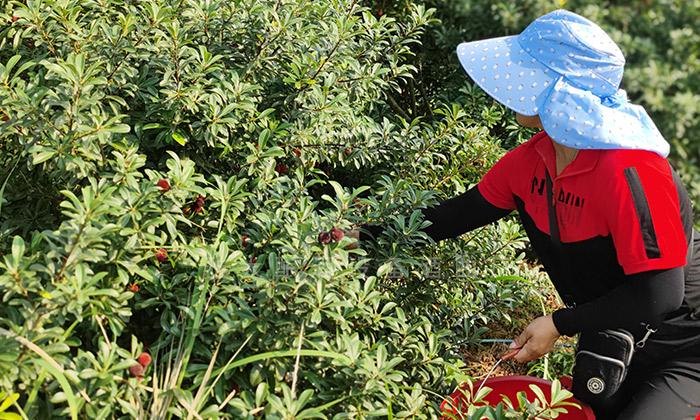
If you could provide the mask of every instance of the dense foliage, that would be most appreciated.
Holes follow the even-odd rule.
[[[472,186],[504,151],[530,135],[515,124],[510,113],[475,88],[459,68],[453,53],[457,41],[518,31],[536,14],[559,6],[550,2],[468,2],[249,0],[32,0],[7,2],[0,11],[0,279],[0,394],[11,410],[33,418],[81,417],[96,418],[192,418],[437,417],[442,397],[467,378],[485,373],[465,370],[460,352],[477,349],[480,338],[511,331],[544,308],[543,275],[530,264],[523,232],[509,219],[435,246],[419,231],[423,223],[417,210]],[[630,90],[658,113],[663,132],[674,141],[677,160],[687,178],[697,180],[697,117],[697,44],[685,39],[699,36],[683,24],[692,21],[692,13],[682,13],[679,3],[663,1],[658,12],[647,12],[648,28],[626,28],[628,7],[569,6],[612,26],[626,53],[633,44]],[[385,224],[386,232],[375,244],[348,251],[351,240],[338,232],[369,221]],[[671,108],[685,99],[682,116]],[[687,42],[669,49],[670,39]]]

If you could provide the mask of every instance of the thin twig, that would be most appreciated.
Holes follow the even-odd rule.
[[[206,385],[211,377],[213,369],[222,341],[220,340],[212,356],[209,364],[196,394],[193,400],[193,405],[196,411],[201,401],[205,396],[205,391]],[[194,414],[189,412],[187,419],[189,420]]]
[[[500,358],[492,367],[489,371],[486,376],[482,381],[475,394],[473,394],[473,398],[477,397],[480,391],[490,377],[503,360],[503,358]]]
[[[428,96],[426,91],[423,85],[424,80],[422,76],[423,75],[422,68],[422,63],[419,59],[418,67],[419,69],[418,71],[420,76],[420,80],[417,84],[419,92],[420,92],[428,113],[430,119],[434,121],[434,116]]]
[[[102,324],[100,315],[96,315],[95,318],[100,329],[102,333],[109,350],[111,353],[112,348],[111,343],[109,339],[105,329],[103,325]]]
[[[226,371],[228,367],[238,355],[252,337],[250,334],[247,339],[243,342],[236,352],[222,369],[215,379],[214,383],[217,383],[222,374]],[[235,395],[237,391],[234,387],[217,409],[222,410]]]
[[[410,121],[410,118],[406,112],[402,109],[391,95],[391,94],[387,92],[386,96],[389,104],[392,109],[401,116],[404,120],[409,121]]]
[[[291,393],[292,399],[296,399],[296,389],[298,374],[300,363],[301,349],[303,340],[304,324],[302,321],[299,336],[299,340],[297,350],[296,360],[292,380]]]
[[[412,78],[408,78],[409,96],[410,94],[411,104],[411,111],[412,116],[416,116],[417,114],[416,102],[415,91],[415,86]]]

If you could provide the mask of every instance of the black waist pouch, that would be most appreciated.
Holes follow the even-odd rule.
[[[616,393],[626,376],[635,348],[634,336],[626,330],[617,329],[582,333],[579,339],[573,375],[572,391],[575,397],[588,404],[597,404],[609,398]]]

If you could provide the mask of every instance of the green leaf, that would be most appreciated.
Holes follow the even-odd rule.
[[[143,130],[148,130],[153,129],[164,128],[165,126],[159,123],[148,123],[143,126]]]
[[[381,265],[377,270],[377,277],[383,277],[391,272],[393,268],[393,263],[390,261]]]
[[[108,130],[111,132],[116,133],[126,133],[130,132],[131,128],[128,124],[116,124],[111,126]]]
[[[188,140],[184,133],[180,131],[174,131],[172,135],[173,140],[174,140],[179,144],[183,146],[186,145],[186,144]]]
[[[24,254],[25,248],[25,244],[23,238],[20,236],[15,236],[13,239],[12,248],[11,250],[13,259],[18,264]]]
[[[72,420],[78,420],[78,400],[69,383],[65,375],[43,359],[34,359],[33,362],[43,369],[51,374],[58,382],[63,392],[69,407],[69,412]]]
[[[5,411],[15,402],[19,399],[19,393],[13,393],[8,396],[4,398],[4,399],[0,405],[0,412],[4,412]],[[0,399],[1,398],[5,395],[0,395]]]
[[[37,165],[46,161],[50,159],[57,154],[55,150],[46,150],[44,151],[43,151],[33,155],[33,165]]]
[[[341,363],[347,365],[351,364],[351,360],[345,355],[339,353],[327,351],[302,349],[303,350],[287,350],[267,352],[254,355],[234,362],[226,366],[225,370],[220,368],[220,369],[215,370],[214,375],[218,375],[223,371],[227,371],[259,361],[287,357],[296,357],[298,353],[300,356],[326,358],[337,360]]]
[[[535,394],[538,400],[545,406],[549,403],[544,393],[540,387],[534,384],[530,384],[529,387]]]

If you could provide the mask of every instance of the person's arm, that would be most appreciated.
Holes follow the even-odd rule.
[[[559,309],[553,313],[553,321],[556,328],[562,335],[572,336],[583,331],[596,331],[607,329],[623,328],[634,331],[643,323],[655,329],[663,320],[665,315],[678,309],[682,304],[684,293],[684,276],[682,267],[644,272],[627,276],[627,282],[599,298],[587,303],[579,305],[574,308]]]
[[[634,330],[644,323],[654,328],[662,322],[666,314],[674,311],[680,307],[683,302],[684,285],[683,268],[679,267],[670,269],[649,271],[628,276],[627,282],[599,298],[587,303],[571,308],[560,309],[552,314],[554,324],[561,335],[571,336],[583,331],[597,331],[605,329],[620,328]]]
[[[570,308],[557,310],[554,314],[540,317],[533,320],[511,344],[511,351],[503,357],[507,359],[512,358],[521,363],[529,362],[551,351],[560,335],[572,336],[579,332],[621,328],[639,332],[641,324],[646,324],[651,328],[656,328],[663,320],[665,315],[679,308],[684,297],[684,284],[683,267],[646,272],[630,275],[627,282],[596,300]]]
[[[449,238],[454,238],[466,232],[493,222],[509,214],[512,210],[495,206],[486,200],[476,186],[456,197],[447,200],[434,207],[421,210],[426,220],[432,223],[423,230],[434,242]],[[360,242],[376,238],[383,230],[382,225],[365,225],[360,231],[359,238]]]
[[[626,275],[627,281],[622,285],[594,301],[555,313],[553,319],[560,332],[569,335],[583,331],[618,327],[634,329],[641,323],[658,325],[666,314],[680,307],[684,293],[684,276],[683,267],[686,261],[688,239],[682,222],[680,197],[668,162],[656,154],[630,152],[617,155],[617,159],[612,159],[604,163],[607,177],[601,192],[602,196],[608,198],[600,210],[609,227],[619,263]]]

